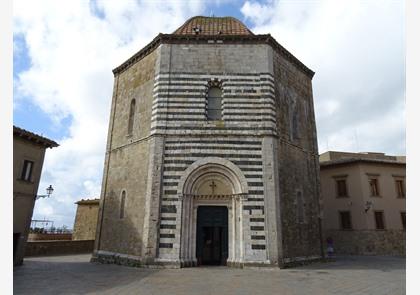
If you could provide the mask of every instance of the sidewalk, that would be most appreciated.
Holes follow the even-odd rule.
[[[358,256],[344,257],[337,257],[335,262],[314,264],[306,266],[288,269],[239,269],[223,267],[207,267],[176,269],[149,269],[133,268],[115,265],[105,265],[89,262],[90,255],[74,255],[68,256],[26,258],[23,266],[14,268],[14,294],[148,294],[172,294],[215,294],[219,295],[232,294],[250,295],[263,294],[276,294],[280,295],[299,294],[369,294],[374,295],[385,294],[394,295],[405,294],[405,259],[394,257],[362,257]]]

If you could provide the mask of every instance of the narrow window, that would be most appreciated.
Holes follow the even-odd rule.
[[[337,194],[338,197],[346,197],[348,196],[347,192],[347,188],[346,181],[345,179],[338,179],[340,180],[336,180]]]
[[[340,219],[340,226],[342,230],[351,230],[352,228],[351,218],[351,214],[350,211],[341,211],[340,213],[339,211]]]
[[[221,120],[222,116],[222,91],[220,88],[216,87],[210,87],[208,92],[207,107],[207,119],[210,120]]]
[[[297,107],[295,107],[293,111],[292,124],[292,136],[294,140],[299,138],[299,127],[298,114]]]
[[[397,194],[398,198],[405,198],[405,190],[404,181],[402,180],[396,180],[396,184]]]
[[[124,218],[125,212],[125,205],[126,193],[124,190],[121,195],[120,208],[120,219]]]
[[[25,160],[23,166],[21,177],[22,180],[29,181],[31,180],[32,171],[34,162],[33,161]]]
[[[371,196],[379,196],[379,190],[378,183],[378,179],[374,178],[371,178],[369,181],[371,193]]]
[[[297,201],[297,219],[298,223],[303,223],[305,222],[304,209],[305,204],[304,203],[303,195],[301,191],[297,191],[296,195]]]
[[[384,219],[384,215],[382,211],[375,211],[374,213],[375,219],[376,229],[381,230],[385,229]]]
[[[401,217],[401,220],[403,228],[404,229],[406,229],[406,212],[402,212],[400,213]]]
[[[133,131],[134,118],[135,110],[135,99],[132,99],[131,101],[129,113],[128,128],[128,134],[131,135]]]

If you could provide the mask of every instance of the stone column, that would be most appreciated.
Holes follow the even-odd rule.
[[[269,137],[267,136],[263,138],[262,145],[264,174],[263,172],[264,182],[264,191],[265,213],[266,248],[267,254],[270,264],[278,265],[282,250],[280,207],[279,184],[277,150],[278,152],[277,142],[274,137]]]
[[[144,263],[148,264],[153,263],[158,254],[158,240],[160,213],[161,182],[162,180],[163,157],[164,147],[164,138],[160,136],[155,136],[150,139],[149,154],[149,162],[145,205],[144,225],[143,232],[143,251]]]
[[[244,224],[243,219],[244,218],[242,212],[243,212],[242,207],[243,209],[243,200],[240,196],[238,199],[239,206],[237,206],[237,210],[238,208],[236,215],[235,220],[237,220],[239,231],[239,256],[237,257],[237,261],[240,263],[244,262],[244,239],[243,228]]]
[[[236,243],[237,245],[236,234],[237,230],[235,229],[237,228],[236,223],[236,200],[234,195],[232,198],[232,209],[230,213],[232,215],[229,221],[230,223],[231,229],[232,229],[230,234],[229,241],[232,241],[232,245],[230,245],[229,257],[229,261],[231,262],[235,262],[236,258]]]

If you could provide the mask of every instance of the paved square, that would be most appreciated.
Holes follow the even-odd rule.
[[[279,294],[283,295],[296,294],[368,294],[373,295],[385,294],[394,295],[405,294],[405,259],[394,257],[338,257],[336,262],[320,263],[289,269],[239,269],[223,267],[207,267],[176,269],[144,269],[113,265],[105,265],[94,263],[89,263],[90,255],[75,255],[69,256],[26,258],[23,266],[14,268],[14,294],[160,294],[216,294],[220,295],[231,294]]]

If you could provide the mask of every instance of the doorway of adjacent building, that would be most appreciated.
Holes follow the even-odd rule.
[[[197,212],[197,236],[196,245],[197,261],[198,265],[225,265],[228,257],[228,211],[227,207],[221,206],[199,206]]]
[[[20,233],[13,233],[13,256],[15,259],[18,244],[19,242],[20,237]]]

